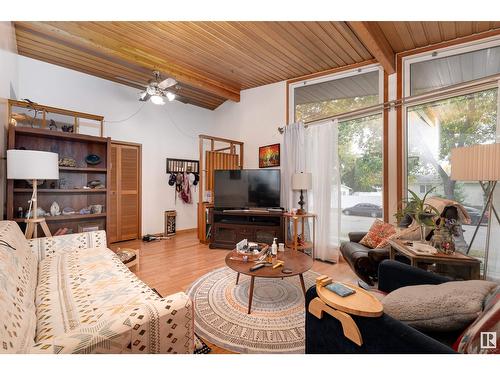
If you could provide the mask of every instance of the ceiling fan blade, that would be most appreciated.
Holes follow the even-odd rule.
[[[159,83],[158,86],[160,89],[164,89],[175,85],[177,84],[177,81],[175,79],[171,78],[167,78]]]

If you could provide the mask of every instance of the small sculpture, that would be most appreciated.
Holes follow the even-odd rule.
[[[100,163],[101,163],[101,159],[98,155],[94,154],[90,154],[86,156],[85,160],[87,164],[92,165],[96,165]]]
[[[87,186],[93,189],[104,189],[105,187],[105,185],[100,181],[102,180],[95,179],[97,180],[92,180],[88,182]]]
[[[39,207],[37,209],[37,217],[41,217],[48,216],[48,214],[43,208]],[[32,210],[28,211],[27,211],[25,215],[26,218],[32,218]]]
[[[57,216],[61,215],[60,207],[58,203],[55,200],[50,207],[50,212],[51,216]]]
[[[57,126],[54,120],[52,119],[50,119],[49,122],[49,129],[52,130],[57,130]]]
[[[103,212],[103,205],[97,204],[93,204],[95,205],[90,205],[89,208],[92,214],[99,214]]]
[[[73,208],[69,207],[65,207],[62,212],[62,215],[71,215],[75,214],[75,210]]]
[[[76,161],[75,159],[68,157],[64,157],[60,159],[59,160],[59,166],[64,167],[75,167],[77,166]]]
[[[74,126],[72,125],[63,125],[62,127],[62,131],[64,132],[73,133],[74,129]]]
[[[91,210],[87,207],[80,209],[79,214],[84,215],[90,214],[91,212]]]

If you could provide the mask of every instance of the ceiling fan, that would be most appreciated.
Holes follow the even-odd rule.
[[[166,97],[168,101],[173,101],[176,97],[175,93],[171,90],[166,89],[177,85],[177,81],[171,77],[162,80],[159,71],[153,71],[154,79],[150,80],[144,91],[139,94],[139,101],[146,101],[151,100],[154,104],[159,105],[164,105],[165,103],[164,97]]]
[[[178,85],[176,80],[170,77],[163,80],[161,78],[160,71],[153,71],[154,78],[150,80],[147,86],[141,83],[127,79],[123,77],[115,77],[122,81],[126,81],[131,83],[137,86],[144,87],[144,91],[139,93],[139,100],[144,102],[149,100],[157,105],[164,105],[166,97],[168,101],[172,101],[176,99],[176,92],[180,89]]]

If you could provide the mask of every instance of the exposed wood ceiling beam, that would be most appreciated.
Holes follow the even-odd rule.
[[[77,27],[68,22],[62,24],[61,28],[50,23],[40,22],[16,22],[16,27],[41,34],[47,38],[52,39],[56,38],[59,42],[63,42],[74,47],[80,47],[95,51],[96,50],[103,55],[124,61],[132,65],[139,66],[152,70],[158,70],[164,75],[173,77],[180,82],[226,99],[239,102],[240,98],[240,92],[239,88],[235,88],[207,77],[202,74],[155,57],[137,49],[128,49],[125,51],[118,45],[110,43],[107,38],[103,37],[96,41],[94,38],[82,37],[83,31],[78,33]]]
[[[395,73],[395,54],[393,50],[382,31],[376,22],[360,21],[348,21],[349,27],[350,27],[358,37],[363,44],[368,50],[382,66],[387,74],[391,74]]]

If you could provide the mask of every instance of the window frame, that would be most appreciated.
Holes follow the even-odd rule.
[[[371,64],[361,67],[347,70],[335,73],[327,74],[309,79],[306,78],[289,84],[288,87],[288,99],[289,97],[287,112],[288,110],[288,119],[291,119],[291,122],[296,122],[294,96],[294,90],[297,88],[325,82],[337,80],[375,71],[378,71],[379,75],[378,84],[378,95],[379,97],[378,104],[383,104],[384,100],[384,75],[383,68],[378,64]],[[374,110],[372,114],[371,112],[367,115],[363,114],[363,117],[378,113],[383,113],[383,110]],[[356,115],[351,118],[342,119],[342,121],[348,121],[356,118]],[[341,116],[342,112],[333,116],[334,117]],[[322,121],[320,120],[311,121],[311,123]]]
[[[402,168],[402,198],[407,197],[408,183],[408,108],[414,107],[420,105],[446,99],[478,92],[495,88],[499,89],[497,103],[497,139],[500,143],[500,77],[497,81],[489,82],[473,87],[469,87],[471,81],[467,81],[456,85],[456,89],[453,93],[446,92],[447,87],[440,88],[444,91],[442,95],[437,95],[430,98],[425,98],[415,101],[410,104],[403,104],[401,109],[402,125],[402,149],[403,153]],[[421,53],[408,56],[402,58],[402,78],[403,98],[410,98],[411,80],[411,73],[410,75],[411,64],[426,61],[472,52],[488,48],[500,46],[500,36],[497,35],[492,37],[478,40],[467,43],[450,46],[432,50]],[[477,80],[487,80],[489,77],[484,77]]]

